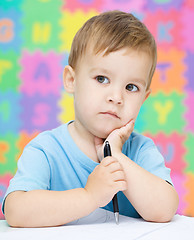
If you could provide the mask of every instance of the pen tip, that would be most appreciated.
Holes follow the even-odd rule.
[[[117,212],[115,212],[115,219],[117,226],[119,223],[119,213]]]

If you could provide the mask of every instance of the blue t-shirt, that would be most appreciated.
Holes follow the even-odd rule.
[[[18,162],[18,169],[15,175],[11,181],[3,201],[2,210],[4,210],[4,202],[7,195],[12,192],[17,190],[26,191],[42,189],[46,190],[63,191],[78,188],[84,188],[86,184],[89,175],[99,163],[95,162],[84,154],[75,143],[68,131],[68,123],[63,125],[62,125],[55,129],[41,133],[26,146]],[[141,167],[163,179],[171,183],[172,183],[170,176],[170,169],[165,167],[164,159],[151,139],[133,132],[123,146],[122,152]],[[119,210],[121,214],[132,217],[139,217],[139,215],[122,192],[118,192],[118,196]],[[107,210],[113,211],[112,201],[107,206],[103,207]]]

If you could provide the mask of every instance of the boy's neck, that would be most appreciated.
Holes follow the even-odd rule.
[[[78,147],[83,153],[94,161],[97,162],[99,162],[96,151],[94,143],[94,136],[90,133],[83,130],[77,126],[75,122],[73,122],[68,125],[68,130],[71,136]]]

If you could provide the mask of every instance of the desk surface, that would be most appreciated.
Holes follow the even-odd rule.
[[[57,240],[72,239],[97,240],[102,239],[109,240],[118,240],[122,238],[131,240],[134,239],[146,240],[175,239],[187,240],[194,239],[194,218],[187,217],[185,216],[175,215],[172,221],[168,223],[153,223],[147,222],[142,219],[136,219],[123,216],[120,216],[120,224],[116,226],[113,213],[101,209],[96,211],[90,215],[84,218],[70,224],[58,227],[42,228],[10,228],[5,220],[0,220],[0,240],[30,240],[34,239],[49,240],[53,239]]]

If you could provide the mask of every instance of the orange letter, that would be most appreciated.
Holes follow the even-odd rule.
[[[10,19],[2,19],[0,22],[0,42],[10,42],[13,38],[14,34],[13,27],[14,29],[14,24],[12,20]]]

